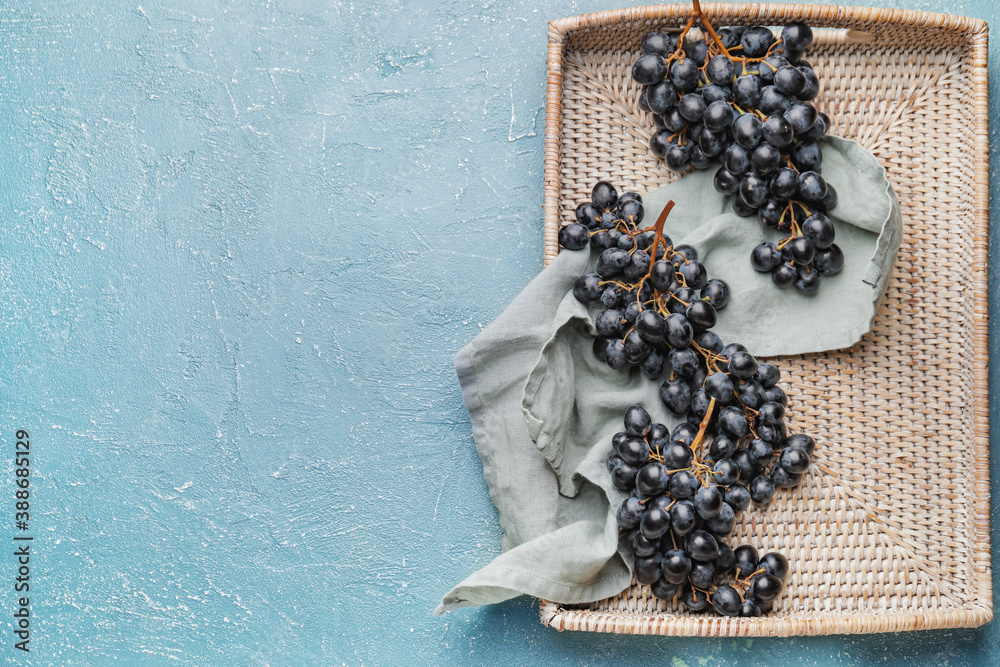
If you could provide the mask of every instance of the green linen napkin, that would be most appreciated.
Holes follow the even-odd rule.
[[[594,267],[593,253],[564,251],[520,293],[500,317],[457,354],[455,363],[489,489],[503,528],[502,554],[447,593],[434,615],[460,607],[495,603],[525,594],[565,604],[592,602],[620,593],[633,579],[628,546],[619,540],[615,511],[625,496],[612,486],[605,464],[613,434],[622,429],[623,414],[630,404],[643,404],[655,419],[672,427],[680,422],[661,405],[658,395],[660,382],[647,380],[637,369],[614,371],[593,355],[593,314],[571,295],[574,280]],[[712,170],[696,172],[642,197],[650,222],[671,198],[676,202],[664,228],[675,243],[695,246],[710,275],[728,282],[733,293],[714,330],[725,342],[741,342],[755,355],[797,354],[849,347],[868,331],[894,264],[901,236],[899,207],[884,169],[860,143],[829,136],[823,142],[823,177],[838,190],[839,202],[831,215],[846,262],[842,273],[825,279],[817,294],[806,296],[774,286],[768,274],[759,274],[750,267],[749,252],[760,240],[781,238],[781,233],[765,229],[756,218],[741,218],[733,213],[728,199],[714,191]]]

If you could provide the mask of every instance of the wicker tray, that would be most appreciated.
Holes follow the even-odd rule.
[[[799,488],[780,493],[765,511],[744,511],[733,541],[785,553],[793,564],[788,586],[768,618],[722,618],[679,611],[635,585],[616,597],[572,608],[540,601],[542,623],[561,630],[692,636],[776,636],[880,632],[982,625],[993,616],[990,556],[987,345],[988,120],[987,109],[987,24],[978,20],[911,11],[797,5],[715,4],[702,7],[715,24],[779,25],[798,17],[815,27],[848,28],[868,32],[872,40],[861,45],[818,41],[807,54],[823,85],[817,105],[831,115],[834,133],[861,141],[887,169],[901,203],[905,231],[898,261],[872,331],[852,349],[778,359],[788,386],[791,423],[820,442],[815,464]],[[642,35],[649,30],[681,27],[689,14],[689,4],[605,12],[551,22],[549,36],[545,182],[545,261],[556,256],[558,226],[574,220],[573,210],[599,178],[640,192],[660,186],[675,178],[648,153],[649,121],[636,107],[638,88],[629,75]]]

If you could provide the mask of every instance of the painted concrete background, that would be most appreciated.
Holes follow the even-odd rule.
[[[7,2],[0,10],[0,431],[3,444],[1,498],[12,498],[13,430],[28,428],[33,444],[33,650],[27,658],[12,649],[13,560],[0,557],[0,654],[11,664],[619,664],[892,664],[977,665],[1000,662],[1000,628],[861,637],[747,641],[638,638],[553,632],[542,627],[529,599],[432,618],[431,611],[445,590],[498,554],[500,536],[451,360],[540,269],[546,21],[624,4],[607,0],[367,2],[85,2]],[[886,5],[996,18],[991,1],[889,0]],[[1,501],[0,520],[9,536],[8,500]]]

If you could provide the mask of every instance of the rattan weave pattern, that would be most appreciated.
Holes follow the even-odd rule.
[[[886,166],[902,208],[904,233],[898,261],[872,331],[851,349],[778,359],[790,400],[789,426],[818,438],[816,463],[799,488],[780,493],[765,511],[744,511],[732,541],[786,553],[793,565],[786,590],[767,619],[727,619],[682,612],[651,597],[646,587],[634,586],[614,598],[571,609],[542,601],[542,622],[558,629],[647,634],[737,636],[861,633],[979,625],[993,618],[990,560],[986,298],[988,183],[986,70],[987,26],[983,21],[920,12],[798,5],[702,5],[714,23],[780,25],[797,17],[816,27],[855,28],[874,37],[865,44],[819,44],[807,54],[823,85],[816,105],[832,117],[834,133],[861,141]],[[636,107],[638,88],[629,75],[642,34],[652,29],[681,27],[691,11],[688,5],[638,8],[565,19],[550,24],[545,187],[545,260],[555,257],[558,226],[574,220],[573,209],[602,178],[629,189],[652,190],[676,178],[648,153],[649,121]]]

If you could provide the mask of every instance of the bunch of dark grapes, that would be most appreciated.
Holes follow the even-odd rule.
[[[734,458],[713,456],[715,442],[728,436],[726,430],[717,435],[705,459],[699,456],[710,431],[710,415],[698,427],[684,422],[670,433],[664,424],[653,423],[647,410],[637,405],[626,410],[623,431],[614,435],[608,465],[615,487],[631,494],[617,509],[617,522],[632,548],[636,581],[649,586],[654,597],[667,601],[679,600],[693,612],[712,608],[722,616],[758,616],[769,611],[772,601],[781,593],[790,564],[780,553],[768,553],[761,558],[750,544],[733,548],[724,540],[735,528],[736,513],[747,508],[752,500],[765,503],[774,494],[773,485],[762,500],[744,485],[744,466]],[[772,471],[783,470],[785,456],[808,465],[808,448],[815,446],[809,436],[792,436],[785,441],[784,448]],[[730,436],[725,447],[735,447]],[[771,453],[761,467],[770,465]],[[752,480],[767,479],[758,473]]]
[[[834,242],[835,228],[826,213],[837,204],[837,192],[821,176],[822,151],[817,140],[829,130],[830,118],[809,103],[819,93],[819,80],[803,54],[814,39],[810,27],[798,21],[784,27],[778,40],[766,26],[726,27],[716,32],[695,1],[695,13],[680,33],[649,32],[642,40],[642,54],[632,67],[632,78],[643,86],[639,101],[640,108],[652,114],[657,130],[650,139],[651,151],[673,170],[704,169],[721,160],[714,182],[718,192],[731,197],[733,210],[740,216],[757,215],[764,224],[790,234],[777,243],[763,242],[752,251],[752,264],[757,271],[770,272],[774,283],[782,288],[792,285],[802,294],[816,293],[823,275],[834,275],[843,268],[844,254]],[[696,18],[711,40],[687,39]]]
[[[618,194],[612,184],[601,181],[593,189],[590,201],[576,207],[577,221],[560,229],[559,240],[565,249],[580,250],[589,245],[600,252],[595,272],[581,276],[574,284],[574,296],[583,303],[600,303],[594,353],[616,370],[635,364],[651,380],[667,375],[660,388],[660,398],[671,414],[688,419],[671,432],[662,424],[652,424],[648,412],[638,405],[628,409],[624,431],[615,435],[608,465],[615,488],[632,494],[619,509],[618,518],[636,556],[635,572],[639,582],[653,585],[654,596],[673,599],[686,581],[682,599],[692,610],[707,609],[709,597],[720,614],[757,616],[780,591],[787,563],[773,572],[735,566],[732,550],[719,540],[732,532],[738,511],[769,502],[778,488],[797,486],[808,466],[816,444],[807,434],[788,435],[784,421],[787,396],[779,386],[780,372],[774,365],[759,362],[739,343],[726,344],[712,331],[718,310],[729,302],[729,288],[722,280],[709,279],[692,246],[674,246],[662,230],[673,201],[664,208],[653,227],[640,227],[645,213],[637,193]],[[715,586],[720,577],[731,582]]]
[[[591,200],[576,208],[577,222],[561,228],[558,238],[562,246],[572,250],[582,249],[588,244],[600,251],[595,272],[581,276],[574,285],[573,294],[583,303],[599,301],[603,308],[594,319],[599,335],[593,344],[596,355],[617,370],[635,364],[651,379],[658,379],[667,365],[675,372],[697,366],[696,340],[714,340],[719,338],[709,331],[717,322],[717,311],[725,307],[731,297],[728,285],[720,279],[710,279],[694,248],[688,245],[674,246],[661,229],[673,202],[667,206],[654,227],[640,228],[644,213],[640,194],[627,192],[620,196],[612,185],[602,181],[594,187]]]

